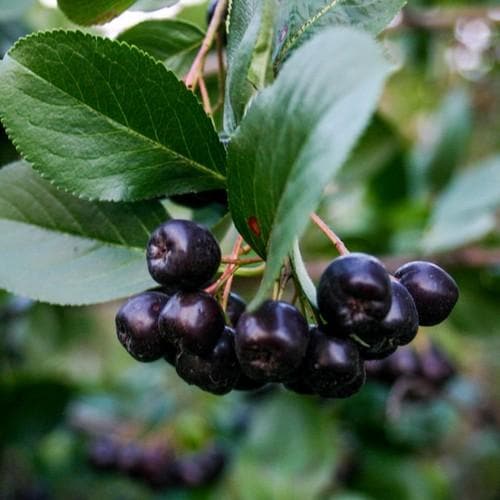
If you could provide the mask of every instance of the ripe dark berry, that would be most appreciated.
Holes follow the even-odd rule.
[[[193,354],[188,351],[181,352],[177,359],[176,366],[178,375],[189,384],[193,384],[206,391],[220,395],[226,394],[232,390],[241,373],[240,367],[234,349],[234,332],[227,326],[224,332],[211,353],[207,356],[203,357]]]
[[[234,389],[240,391],[252,391],[260,389],[264,387],[268,382],[261,380],[256,380],[252,379],[246,375],[241,371],[240,376],[235,384]]]
[[[240,296],[235,293],[230,293],[229,296],[226,310],[226,314],[232,327],[235,327],[239,319],[246,309],[246,304],[244,300]]]
[[[432,326],[440,323],[448,317],[457,302],[459,295],[458,286],[452,277],[441,268],[433,263],[421,261],[415,261],[407,264],[401,267],[396,271],[395,275],[408,290],[413,298],[418,312],[420,325],[425,326]]]
[[[88,458],[91,465],[100,470],[110,470],[114,468],[117,460],[118,446],[116,441],[108,437],[102,436],[94,440],[89,447],[88,454]]]
[[[147,247],[147,262],[149,271],[154,280],[167,287],[175,289],[193,289],[203,287],[213,276],[219,267],[221,259],[221,254],[219,245],[209,230],[191,221],[178,219],[168,221],[160,226],[153,232]]]
[[[297,379],[284,384],[285,388],[291,391],[301,395],[315,395],[316,393],[310,385],[306,379],[302,378]]]
[[[358,338],[367,343],[373,338],[377,340],[368,347],[360,344],[360,350],[364,359],[378,359],[386,357],[394,352],[398,345],[405,345],[412,341],[416,335],[418,330],[418,314],[413,300],[406,288],[393,278],[391,279],[392,295],[392,301],[390,310],[384,319],[378,323],[374,323],[371,331],[366,334],[360,334]]]
[[[308,337],[308,325],[304,318],[296,308],[285,302],[267,300],[255,312],[243,314],[237,324],[235,342],[236,352],[243,371],[248,376],[253,379],[279,382],[284,380],[298,368],[304,356],[307,347]]]
[[[354,253],[334,259],[323,273],[318,286],[318,306],[323,317],[336,328],[338,332],[344,335],[355,334],[366,339],[370,338],[370,332],[374,324],[384,318],[389,311],[391,304],[391,288],[389,276],[382,264],[375,258],[366,254]]]
[[[363,386],[365,379],[364,361],[361,359],[357,345],[351,340],[347,338],[338,338],[326,335],[317,328],[312,328],[309,345],[302,369],[305,382],[320,396],[330,398],[345,398],[354,394]]]
[[[455,369],[452,363],[443,351],[433,343],[424,352],[420,353],[420,370],[423,377],[429,382],[435,386],[440,386],[447,382],[455,373]]]
[[[175,459],[173,452],[167,447],[163,445],[156,445],[144,449],[143,452],[141,468],[141,477],[153,488],[166,488],[175,484],[173,479],[171,470]]]
[[[203,356],[208,354],[215,346],[224,331],[225,323],[223,311],[215,299],[210,295],[204,292],[178,292],[172,296],[161,311],[158,322],[161,334],[164,340],[170,344],[176,345],[179,351],[187,350],[194,354]]]
[[[145,292],[131,298],[121,307],[116,316],[115,320],[118,339],[128,352],[136,359],[140,361],[147,362],[156,360],[164,356],[165,346],[158,328],[158,319],[160,312],[170,298],[167,295],[159,292]]]

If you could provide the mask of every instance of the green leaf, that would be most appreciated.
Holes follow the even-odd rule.
[[[266,273],[260,290],[255,299],[256,303],[263,299],[279,270],[283,259],[291,249],[294,240],[301,235],[308,222],[309,214],[316,208],[326,184],[342,164],[369,120],[374,110],[389,68],[378,46],[368,35],[346,28],[333,28],[320,34],[296,52],[284,67],[276,82],[255,99],[229,146],[229,168],[228,177],[230,208],[238,230],[259,255],[267,259]]]
[[[275,53],[275,63],[278,67],[290,54],[294,50],[311,38],[319,31],[326,27],[339,26],[352,26],[360,28],[373,34],[377,34],[385,28],[405,4],[407,0],[310,0],[306,2],[299,0],[290,0],[286,2],[281,2],[279,15]]]
[[[145,249],[151,231],[168,217],[160,202],[121,203],[87,202],[60,191],[39,176],[22,161],[0,169],[0,234],[4,235],[0,242],[0,287],[17,294],[45,302],[76,305],[102,302],[130,295],[154,286],[146,268]]]
[[[337,435],[336,422],[327,406],[321,406],[313,399],[282,393],[262,404],[253,417],[250,431],[240,448],[233,476],[241,491],[251,493],[242,498],[284,499],[324,498],[320,495],[331,481],[331,474],[338,460],[339,449],[334,445]]]
[[[18,18],[33,4],[33,0],[0,0],[0,18],[1,22],[9,21]]]
[[[120,14],[133,4],[136,0],[58,0],[58,6],[71,21],[77,24],[87,26],[97,24],[104,24]]]
[[[133,6],[130,10],[135,11],[153,11],[157,10],[174,5],[180,1],[178,0],[136,0]]]
[[[203,31],[192,24],[176,20],[166,19],[164,20],[156,20],[146,21],[135,26],[120,34],[118,40],[123,41],[138,47],[160,61],[164,62],[168,68],[181,78],[188,71],[201,45],[204,35]]]
[[[302,257],[298,241],[294,243],[291,261],[292,263],[294,274],[310,304],[317,309],[317,292],[316,287],[309,275]]]
[[[269,27],[269,17],[274,18],[274,0],[233,0],[229,17],[229,32],[227,54],[227,61],[228,65],[226,83],[226,91],[224,113],[224,130],[230,134],[235,130],[244,114],[246,107],[256,90],[249,78],[249,72],[253,81],[260,80],[262,63],[259,59],[265,58],[268,50],[268,45],[266,35],[270,36]]]
[[[449,186],[438,199],[431,217],[430,228],[423,241],[423,247],[426,251],[433,252],[445,251],[462,246],[481,239],[497,227],[496,213],[500,208],[500,156],[495,156],[486,160],[456,176]]]
[[[76,32],[53,31],[33,35],[23,39],[14,46],[0,65],[0,114],[8,132],[22,154],[35,168],[61,188],[88,199],[130,201],[163,195],[225,187],[225,152],[212,125],[195,96],[170,72],[146,54],[125,44]]]

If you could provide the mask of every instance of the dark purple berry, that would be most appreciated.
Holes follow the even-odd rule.
[[[308,337],[308,325],[304,318],[296,308],[286,302],[266,300],[256,311],[244,313],[237,324],[235,341],[236,351],[243,372],[252,379],[281,382],[286,381],[287,377],[297,369],[303,358],[307,347]]]
[[[308,382],[308,381],[303,378],[298,378],[298,379],[288,382],[284,384],[285,388],[291,391],[301,395],[315,395],[316,393],[315,391]]]
[[[178,292],[172,296],[160,313],[159,320],[159,326],[161,334],[165,341],[178,347],[179,351],[187,350],[194,354],[203,356],[208,354],[215,346],[224,331],[225,323],[223,311],[216,300],[210,295],[204,292]]]
[[[235,293],[230,293],[229,296],[226,310],[226,314],[232,327],[235,327],[239,319],[246,309],[246,304],[244,300],[240,296]]]
[[[455,369],[452,363],[445,353],[438,347],[434,344],[431,344],[428,349],[420,353],[420,367],[421,375],[430,383],[438,387],[444,384],[455,375]]]
[[[379,260],[369,255],[358,253],[354,253],[334,259],[322,274],[318,287],[318,306],[323,317],[330,323],[335,326],[336,331],[344,335],[355,334],[365,339],[369,338],[374,324],[383,319],[389,311],[391,304],[391,288],[389,275]]]
[[[311,336],[303,367],[304,380],[319,396],[330,398],[345,398],[354,394],[363,386],[365,379],[364,361],[361,359],[357,345],[350,338],[339,338],[325,335],[320,329],[316,328],[311,330]]]
[[[364,345],[360,344],[360,350],[364,359],[379,359],[392,354],[398,346],[407,344],[415,338],[418,330],[418,314],[413,300],[407,289],[392,277],[391,281],[392,293],[392,301],[390,310],[384,319],[378,323],[374,323],[370,332],[364,335],[360,333],[359,338],[368,345]],[[376,339],[372,344],[369,344],[371,338]]]
[[[226,457],[222,451],[215,448],[190,456],[184,457],[176,462],[176,466],[179,483],[186,488],[194,488],[207,485],[216,480],[224,469]]]
[[[168,447],[161,445],[157,445],[155,446],[144,449],[142,458],[141,471],[141,476],[152,488],[164,488],[174,486],[175,482],[172,476],[172,466],[175,458],[172,452]]]
[[[405,347],[400,348],[393,354],[387,358],[387,362],[386,369],[392,381],[396,381],[399,377],[412,377],[417,376],[420,370],[420,365],[419,358],[413,348],[405,346]]]
[[[407,263],[396,271],[395,275],[408,290],[414,300],[418,313],[420,326],[432,326],[440,323],[448,317],[457,302],[459,295],[458,287],[455,281],[448,273],[438,266],[430,262],[418,261]]]
[[[132,477],[140,477],[142,470],[142,463],[144,450],[137,444],[133,442],[130,442],[119,447],[117,454],[116,464],[119,471]]]
[[[211,393],[221,395],[225,394],[231,391],[235,385],[240,375],[241,371],[234,349],[234,332],[227,326],[212,352],[203,357],[193,354],[188,351],[184,351],[179,354],[176,363],[177,372],[180,377],[189,384],[195,385],[204,390]]]
[[[121,307],[116,316],[115,320],[118,339],[128,352],[136,359],[140,361],[147,362],[156,360],[162,357],[165,351],[165,343],[163,340],[158,328],[158,319],[160,312],[168,301],[169,297],[165,294],[158,292],[145,292],[131,298]]]
[[[88,458],[91,465],[100,470],[110,470],[114,468],[116,464],[118,451],[118,446],[115,440],[105,436],[101,436],[96,438],[89,446],[88,454]]]
[[[220,264],[221,258],[221,253],[219,245],[209,230],[191,221],[178,219],[168,221],[160,226],[153,232],[147,247],[147,260],[149,272],[155,281],[167,287],[174,289],[193,289],[202,287],[209,282],[216,272]]]
[[[252,379],[242,372],[235,385],[233,389],[240,391],[252,391],[260,389],[264,387],[268,382],[261,380],[256,380]]]

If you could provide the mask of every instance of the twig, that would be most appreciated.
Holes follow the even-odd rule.
[[[210,101],[210,99],[206,85],[203,77],[200,77],[199,80],[200,92],[202,99],[203,107],[205,111],[208,115],[212,115],[213,110]]]
[[[236,271],[237,267],[234,263],[230,265],[232,271],[226,282],[224,289],[222,300],[222,308],[225,312],[226,310],[234,276],[234,271]],[[232,260],[237,260],[243,243],[243,238],[239,234],[235,242],[231,256]]]
[[[227,5],[227,0],[219,0],[213,16],[199,51],[188,73],[185,78],[185,83],[188,88],[194,91],[195,90],[203,71],[206,58],[212,46],[220,26],[223,20]]]
[[[318,227],[332,242],[336,248],[340,255],[345,255],[349,254],[349,251],[346,247],[343,242],[327,225],[317,214],[313,213],[310,217],[311,219]]]
[[[232,264],[240,266],[245,265],[260,263],[263,261],[262,258],[258,257],[250,258],[234,258],[232,256],[228,257],[223,257],[221,260],[222,263],[227,264]]]

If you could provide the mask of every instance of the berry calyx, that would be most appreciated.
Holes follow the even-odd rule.
[[[267,300],[256,311],[244,313],[240,318],[236,328],[235,345],[237,356],[243,372],[252,379],[281,382],[286,381],[287,377],[297,369],[301,362],[306,351],[308,340],[308,325],[304,318],[296,308],[287,302]]]
[[[207,284],[217,271],[221,261],[221,253],[219,245],[209,230],[202,226],[189,220],[175,219],[160,225],[152,234],[147,246],[147,262],[149,271],[153,279],[164,286],[176,289],[193,289],[200,288]]]
[[[223,333],[225,325],[224,315],[220,306],[212,296],[202,291],[194,292],[186,292],[180,291],[172,296],[160,313],[158,321],[160,332],[164,340],[170,344],[176,345],[179,351],[186,350],[201,356],[209,354]]]
[[[221,337],[215,346],[212,352],[207,356],[203,357],[193,354],[188,351],[184,351],[179,354],[176,363],[176,369],[179,376],[189,384],[198,386],[201,389],[214,394],[222,395],[231,391],[235,385],[241,373],[239,364],[234,349],[234,331],[228,327],[226,327]]]
[[[420,261],[416,261],[405,264],[396,271],[395,276],[409,292],[413,298],[418,312],[420,326],[431,326],[439,324],[447,318],[453,309],[458,300],[459,294],[458,286],[455,281],[448,273],[438,266],[430,262]]]
[[[169,299],[168,295],[158,292],[145,292],[131,298],[119,309],[115,319],[117,336],[120,342],[131,356],[140,361],[147,362],[154,361],[161,358],[165,352],[165,345],[158,328],[158,319],[160,312],[167,303]]]
[[[309,345],[302,369],[303,380],[314,392],[323,397],[330,398],[345,398],[354,394],[363,386],[365,379],[364,364],[356,344],[348,338],[340,338],[326,335],[318,328],[312,328]]]
[[[325,270],[322,275],[318,286],[318,307],[323,317],[336,328],[339,333],[346,335],[353,334],[365,337],[369,335],[374,323],[383,319],[389,311],[391,304],[391,288],[389,275],[379,260],[371,256],[360,253],[353,253],[334,259]]]
[[[364,359],[378,359],[392,354],[398,346],[407,344],[415,338],[418,330],[418,315],[415,304],[407,289],[392,277],[391,281],[392,293],[391,307],[385,318],[378,323],[374,323],[372,330],[365,335],[361,335],[358,337],[369,345],[363,345],[359,346]],[[373,338],[376,340],[373,344],[368,344]]]

